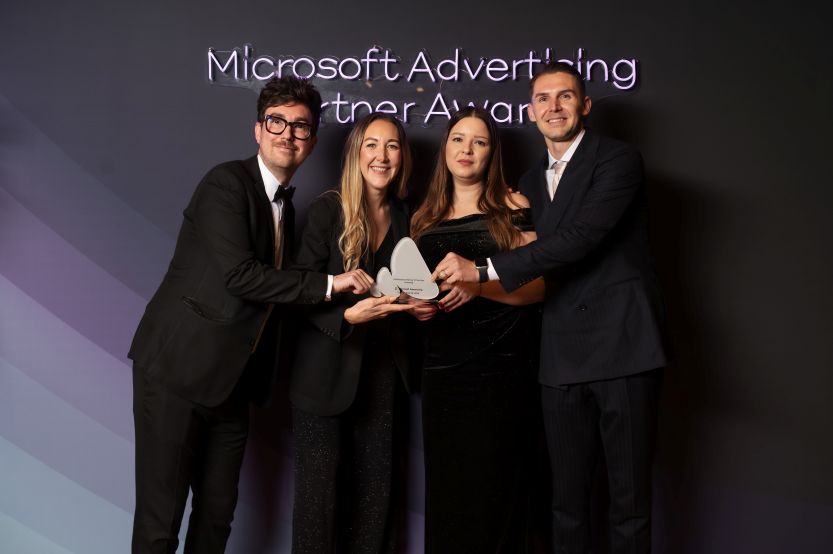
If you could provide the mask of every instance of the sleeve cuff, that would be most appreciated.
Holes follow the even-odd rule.
[[[487,258],[487,264],[488,268],[487,270],[490,282],[491,281],[499,280],[499,277],[492,263],[491,258]]]
[[[326,301],[330,301],[332,300],[332,296],[333,282],[334,278],[333,275],[327,275],[327,287],[324,300]]]

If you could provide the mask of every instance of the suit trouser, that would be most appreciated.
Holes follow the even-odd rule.
[[[652,456],[655,442],[658,396],[661,379],[661,369],[629,376],[559,387],[542,386],[542,405],[552,472],[553,494],[552,512],[553,524],[553,551],[560,554],[590,552],[591,488],[596,465],[603,454],[606,464],[610,498],[608,518],[609,528],[610,554],[650,552],[651,528],[651,499]]]
[[[248,431],[249,415],[248,401],[236,390],[228,400],[216,407],[209,408],[195,404],[174,394],[165,387],[148,379],[143,369],[133,366],[136,469],[136,500],[132,544],[132,553],[174,553],[178,545],[178,535],[189,490],[193,492],[192,507],[185,543],[185,552],[203,554],[224,552],[238,495],[238,483]]]

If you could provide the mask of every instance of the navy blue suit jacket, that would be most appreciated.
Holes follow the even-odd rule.
[[[587,130],[560,180],[554,200],[549,200],[545,176],[548,161],[547,156],[521,178],[519,189],[531,201],[534,226],[539,239],[530,244],[492,257],[491,261],[505,289],[511,291],[540,276],[545,278],[547,291],[543,309],[540,382],[548,387],[625,376],[664,366],[663,331],[664,309],[649,250],[642,159],[637,150],[631,146],[596,134]]]

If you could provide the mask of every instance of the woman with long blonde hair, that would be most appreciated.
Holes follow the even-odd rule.
[[[425,324],[424,363],[422,378],[424,447],[426,479],[426,553],[514,553],[526,551],[529,460],[533,449],[537,400],[536,361],[540,321],[534,303],[543,300],[543,282],[539,279],[508,295],[497,281],[471,285],[466,292],[457,285],[440,303],[441,312]],[[534,240],[527,198],[509,190],[503,176],[500,136],[489,113],[471,106],[454,114],[445,132],[425,201],[412,217],[411,232],[429,266],[433,268],[450,250],[472,259],[484,258]]]
[[[298,337],[290,387],[295,454],[295,497],[293,515],[293,553],[350,552],[383,552],[386,541],[392,467],[395,399],[399,380],[407,386],[407,361],[405,336],[399,324],[397,312],[419,310],[415,305],[394,303],[396,297],[364,298],[345,293],[310,308],[298,322]],[[403,201],[411,166],[410,152],[401,123],[385,114],[371,114],[355,124],[347,139],[339,190],[324,193],[311,203],[294,268],[336,274],[359,267],[374,276],[383,265],[389,267],[392,250],[397,241],[408,234],[408,215]]]

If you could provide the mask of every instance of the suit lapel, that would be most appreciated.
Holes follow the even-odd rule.
[[[409,235],[409,223],[406,208],[403,202],[393,197],[390,201],[390,226],[388,232],[391,236],[395,247],[400,239]],[[372,272],[369,262],[364,256],[360,262],[360,268],[370,273]]]
[[[265,190],[265,186],[260,172],[260,168],[257,160],[257,156],[254,156],[243,161],[244,167],[251,177],[251,181],[249,184],[253,189],[253,193],[264,202],[265,202],[267,207],[271,201],[267,196]]]
[[[577,192],[588,185],[591,181],[590,177],[598,144],[598,138],[594,135],[587,131],[573,155],[560,179],[555,195],[551,202],[547,197],[548,208],[543,215],[547,233],[552,232],[557,229]],[[544,178],[544,186],[546,190],[546,183]]]
[[[269,251],[274,264],[274,255],[276,251],[275,239],[276,233],[271,203],[271,199],[267,197],[259,165],[257,159],[257,155],[243,161],[244,166],[251,179],[247,184],[250,188],[250,193],[255,200],[254,205],[256,218],[251,222],[253,226],[254,236],[258,236],[256,226],[265,224],[269,230]]]
[[[546,156],[540,162],[537,167],[533,167],[530,171],[531,175],[524,177],[521,182],[520,192],[526,196],[530,201],[533,217],[533,222],[539,234],[544,230],[538,227],[544,222],[544,215],[549,206],[550,202],[547,191],[545,173],[547,166],[548,159]]]
[[[407,215],[404,209],[403,203],[395,199],[391,201],[390,207],[391,231],[393,234],[394,246],[402,238],[409,235],[408,220]]]

